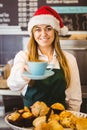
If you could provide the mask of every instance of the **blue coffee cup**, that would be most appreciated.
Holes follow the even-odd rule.
[[[30,73],[30,74],[35,75],[43,75],[44,74],[48,64],[48,62],[44,61],[40,61],[36,62],[28,61],[27,65],[28,63],[28,69]]]

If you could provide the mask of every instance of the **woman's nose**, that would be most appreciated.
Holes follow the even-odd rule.
[[[43,28],[42,33],[43,36],[47,34],[45,28],[44,30]]]

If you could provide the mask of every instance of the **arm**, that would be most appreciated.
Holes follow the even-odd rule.
[[[25,67],[27,60],[28,62],[27,53],[23,51],[19,51],[21,52],[18,52],[14,59],[14,63],[11,70],[10,75],[7,80],[8,87],[12,90],[15,91],[23,91],[21,90],[25,88],[23,87],[26,87],[29,81],[29,79],[25,78],[22,77],[22,74],[24,70],[24,65]]]
[[[70,70],[71,75],[71,79],[70,86],[67,88],[65,94],[66,92],[66,102],[68,103],[69,109],[68,107],[69,110],[80,111],[80,107],[82,102],[82,95],[81,88],[80,79],[79,72],[76,59],[72,54],[68,54],[67,52],[67,58]]]

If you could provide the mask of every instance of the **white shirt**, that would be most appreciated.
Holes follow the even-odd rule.
[[[69,110],[80,111],[80,106],[82,102],[81,86],[80,81],[79,73],[77,64],[76,59],[73,55],[65,51],[64,52],[64,53],[67,59],[69,66],[71,75],[71,79],[70,86],[66,89],[65,93],[66,95],[66,99],[65,99],[69,106]],[[24,65],[27,63],[28,59],[27,51],[21,51],[17,53],[14,59],[14,64],[11,70],[10,76],[8,77],[7,82],[8,85],[11,90],[15,91],[19,91],[23,94],[21,95],[25,95],[29,81],[26,77],[25,80],[22,76],[22,74],[24,70]],[[58,60],[57,60],[55,51],[54,50],[53,58],[50,63],[50,64],[54,64],[54,68],[58,68],[59,70],[60,66]],[[40,50],[39,52],[38,50],[39,55],[39,59],[45,60],[48,61],[48,59],[46,55],[41,54]]]

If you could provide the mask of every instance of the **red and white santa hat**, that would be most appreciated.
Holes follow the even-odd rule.
[[[48,6],[43,6],[38,9],[30,20],[28,24],[28,31],[30,35],[31,33],[32,28],[36,25],[45,24],[51,25],[54,29],[58,31],[60,35],[66,35],[68,32],[68,28],[65,26],[64,25],[62,20],[60,16],[55,10]]]

